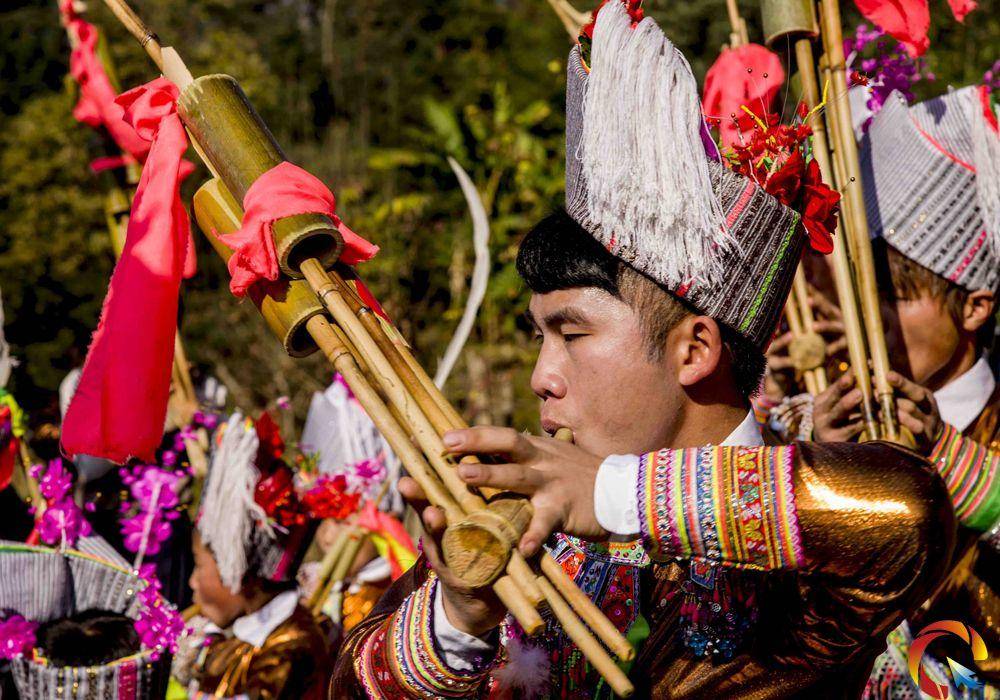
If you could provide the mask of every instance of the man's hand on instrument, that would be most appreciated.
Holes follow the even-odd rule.
[[[852,387],[854,383],[853,371],[848,371],[815,397],[813,413],[813,437],[818,442],[845,442],[850,440],[863,430],[863,421],[858,411],[862,400],[861,390]]]
[[[897,390],[896,407],[900,425],[911,431],[915,441],[917,451],[925,455],[930,454],[943,429],[943,425],[933,393],[928,389],[907,379],[897,372],[891,370],[887,376],[890,385]]]
[[[526,557],[535,554],[553,532],[558,531],[585,538],[596,539],[610,535],[598,523],[594,509],[594,492],[596,475],[603,460],[573,444],[552,438],[526,435],[509,428],[477,427],[470,429],[451,431],[444,436],[444,443],[451,453],[495,456],[507,461],[499,464],[459,464],[458,473],[465,482],[475,487],[487,487],[519,493],[530,497],[534,512],[530,525],[519,543],[519,549]]]
[[[442,553],[441,539],[446,527],[446,518],[443,510],[429,504],[423,491],[414,479],[403,476],[398,483],[398,491],[421,516],[426,535],[421,539],[422,551],[428,563],[437,575],[440,583],[438,590],[448,619],[453,626],[461,631],[474,636],[481,637],[500,624],[506,613],[506,609],[490,588],[472,589],[463,585],[459,579],[453,575],[445,563]]]

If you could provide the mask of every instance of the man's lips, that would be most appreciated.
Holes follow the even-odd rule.
[[[559,428],[568,427],[564,422],[547,418],[542,418],[541,422],[541,426],[544,432],[550,436],[554,435]]]

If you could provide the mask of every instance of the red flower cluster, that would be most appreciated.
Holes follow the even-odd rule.
[[[832,238],[841,195],[823,183],[818,165],[814,159],[806,159],[808,140],[813,131],[805,124],[781,125],[777,115],[769,114],[753,131],[749,141],[734,146],[728,160],[731,168],[756,182],[783,204],[799,212],[813,249],[825,255],[833,251]],[[796,111],[801,121],[808,111],[801,103]]]
[[[360,498],[360,493],[347,493],[347,481],[344,475],[339,474],[332,477],[326,476],[320,477],[316,486],[307,492],[302,498],[303,504],[314,517],[320,519],[329,518],[340,520],[357,511]]]
[[[281,466],[268,476],[258,482],[255,492],[255,500],[264,510],[267,515],[281,526],[287,528],[306,524],[309,520],[331,518],[340,520],[357,511],[361,497],[361,493],[348,493],[347,479],[342,475],[320,477],[315,486],[300,497],[295,488],[293,473],[287,466]]]

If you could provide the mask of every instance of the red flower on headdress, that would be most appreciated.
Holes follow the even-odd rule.
[[[765,190],[783,204],[787,206],[792,206],[799,194],[806,168],[806,164],[799,150],[794,150],[781,166],[774,171],[767,179],[765,185]]]
[[[302,498],[303,504],[313,518],[321,519],[330,518],[340,521],[356,511],[361,497],[360,493],[347,493],[348,484],[346,478],[342,473],[332,477],[328,476],[320,477],[316,486],[307,492]]]
[[[828,254],[833,250],[833,232],[835,228],[841,195],[823,182],[817,162],[811,159],[806,167],[802,190],[802,222],[809,236],[810,246],[819,253]]]
[[[270,467],[271,463],[283,456],[285,448],[285,444],[281,436],[279,427],[267,411],[263,411],[255,422],[255,427],[259,440],[258,465],[266,469]]]
[[[285,466],[281,466],[272,473],[259,481],[255,490],[254,499],[264,510],[268,517],[274,520],[283,527],[288,527],[305,524],[308,519],[307,514],[302,509],[294,487],[292,471]]]

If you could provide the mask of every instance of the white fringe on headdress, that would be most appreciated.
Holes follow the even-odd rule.
[[[5,319],[3,305],[2,294],[0,294],[0,388],[5,387],[10,376],[13,367],[17,365],[17,361],[10,355],[9,345],[5,338],[4,327]]]
[[[700,136],[703,121],[697,83],[685,58],[649,17],[633,28],[622,2],[611,1],[600,10],[594,31],[587,94],[583,105],[582,166],[588,192],[588,208],[591,221],[599,227],[606,246],[614,236],[615,243],[636,254],[630,263],[670,287],[695,279],[714,283],[722,274],[717,247],[733,243],[726,230],[724,214],[712,188],[705,149]]]
[[[994,255],[1000,256],[1000,135],[987,123],[977,91],[970,91],[973,112],[972,125],[973,149],[973,165],[976,169],[976,183],[978,203],[987,234],[987,243]]]
[[[253,500],[259,473],[254,465],[259,445],[259,439],[253,426],[248,426],[243,416],[237,411],[228,420],[220,446],[213,454],[198,521],[198,530],[205,545],[210,546],[223,583],[234,593],[239,591],[248,566],[247,553],[255,521],[267,527],[266,512]]]

